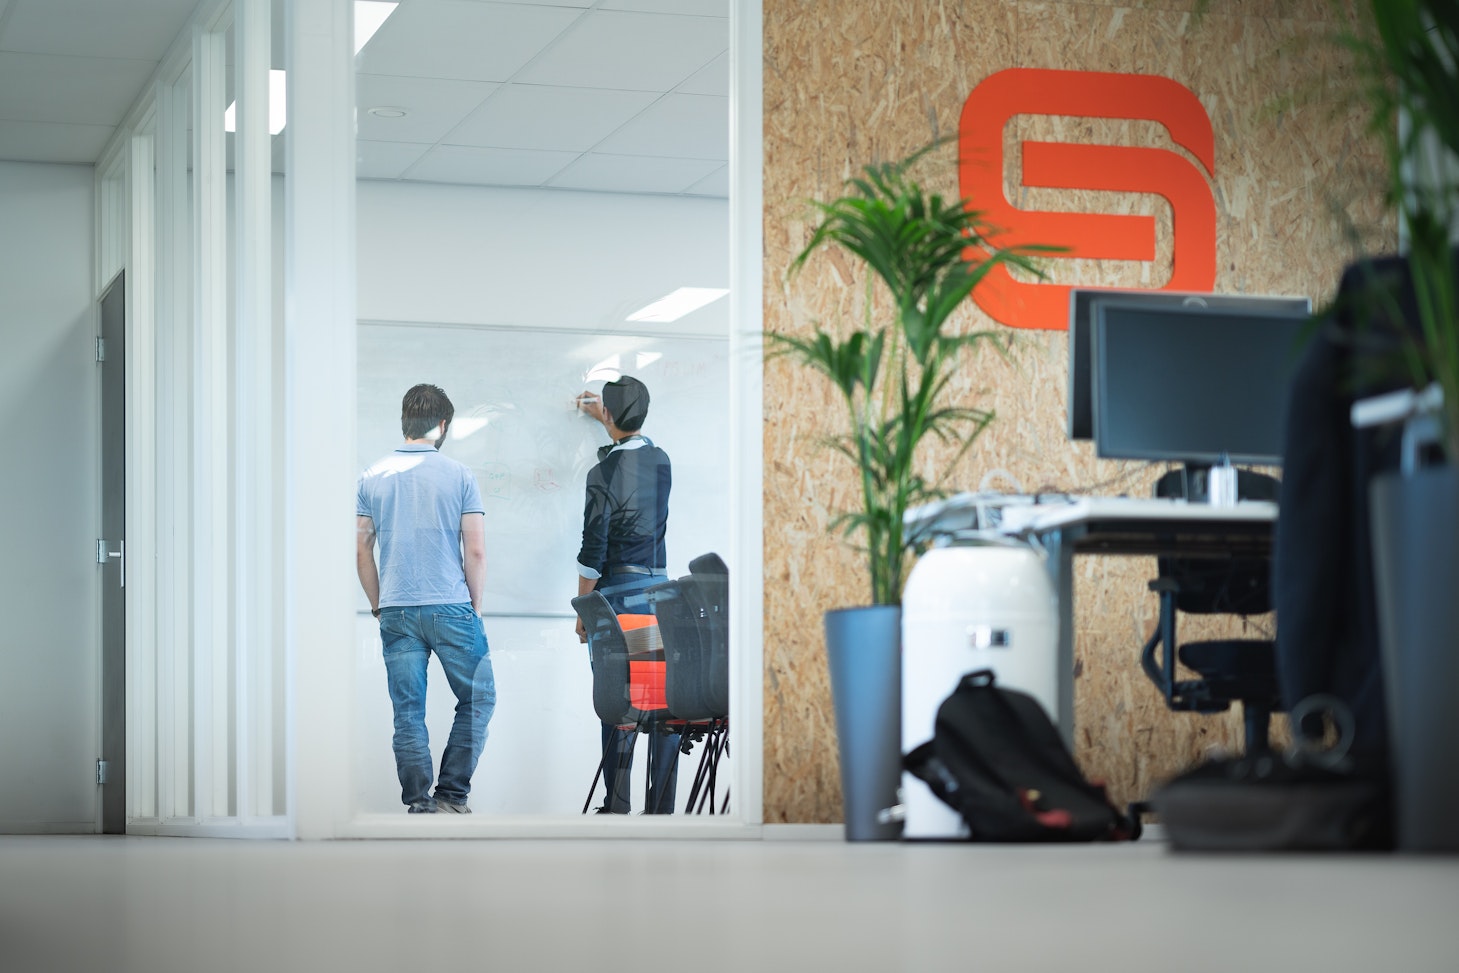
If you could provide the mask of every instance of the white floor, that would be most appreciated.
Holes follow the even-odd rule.
[[[1078,847],[863,844],[826,840],[836,829],[778,829],[765,841],[504,840],[295,843],[130,837],[0,837],[0,972],[224,973],[228,971],[544,970],[853,971],[930,970],[1207,971],[1459,971],[1459,858],[1175,855],[1159,842]]]

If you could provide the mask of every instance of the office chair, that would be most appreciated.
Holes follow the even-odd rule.
[[[630,640],[605,597],[595,591],[573,599],[571,604],[583,622],[587,633],[593,673],[593,700],[595,712],[603,723],[623,729],[646,733],[670,733],[676,730],[669,723],[669,713],[664,696],[665,665],[662,652],[630,653]],[[671,765],[666,774],[657,764],[653,748],[649,747],[644,806],[647,810],[660,788],[654,786],[661,776],[666,780],[675,771]],[[607,754],[606,750],[600,758],[582,813],[587,812],[603,772]],[[627,769],[619,766],[619,774]]]
[[[1206,713],[1222,712],[1238,701],[1242,706],[1246,752],[1249,756],[1270,752],[1269,728],[1271,713],[1283,710],[1277,677],[1275,641],[1268,639],[1225,639],[1177,643],[1177,613],[1250,615],[1268,613],[1272,607],[1269,558],[1158,558],[1157,578],[1148,586],[1160,596],[1160,620],[1141,654],[1142,669],[1161,691],[1170,710]],[[1156,484],[1154,495],[1204,501],[1207,487],[1205,468],[1187,468],[1166,473]],[[1274,477],[1238,469],[1238,498],[1276,501],[1278,482]],[[1199,674],[1199,679],[1176,679],[1176,661]]]
[[[672,721],[682,732],[681,753],[690,753],[694,742],[705,742],[685,809],[716,813],[717,770],[720,758],[728,751],[728,685],[727,570],[718,555],[708,554],[691,562],[691,574],[650,588],[646,593],[655,606],[665,650],[665,697]],[[727,810],[728,793],[720,810]]]
[[[707,630],[710,653],[708,690],[713,708],[727,715],[729,708],[729,690],[728,651],[729,639],[728,604],[729,598],[728,569],[723,560],[715,553],[708,553],[694,559],[689,564],[691,576],[698,580],[703,597],[703,621]]]

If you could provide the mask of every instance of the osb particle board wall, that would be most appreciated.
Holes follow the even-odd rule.
[[[1394,230],[1378,203],[1379,156],[1363,135],[1364,115],[1337,107],[1351,79],[1326,36],[1333,29],[1325,0],[1277,4],[1213,0],[1203,17],[1192,18],[1191,3],[1015,2],[1011,0],[907,0],[893,5],[817,0],[764,0],[765,326],[770,331],[806,332],[814,322],[859,321],[865,287],[855,267],[826,251],[789,283],[783,272],[808,237],[809,199],[832,197],[863,163],[900,158],[936,138],[954,133],[965,97],[982,78],[1007,67],[1035,67],[1159,74],[1182,82],[1199,96],[1216,129],[1217,292],[1330,295],[1351,249],[1343,224],[1358,228],[1370,246],[1392,246]],[[822,612],[868,602],[864,569],[855,552],[825,532],[829,521],[852,501],[855,486],[849,465],[822,445],[841,418],[828,383],[782,359],[765,366],[765,818],[771,822],[835,822],[841,818],[834,724],[822,638]],[[1076,757],[1090,776],[1107,780],[1116,802],[1142,798],[1155,782],[1210,751],[1238,744],[1239,717],[1170,714],[1138,668],[1138,651],[1155,618],[1152,559],[1087,557],[1076,560]],[[1019,330],[1010,359],[988,354],[969,359],[956,387],[958,400],[994,408],[998,417],[959,466],[950,486],[972,490],[992,470],[1004,470],[1026,489],[1146,495],[1162,467],[1095,460],[1090,444],[1065,438],[1066,333]],[[1007,179],[1009,197],[1023,207],[1154,215],[1161,247],[1154,264],[1055,261],[1047,268],[1053,281],[1113,286],[1160,286],[1169,273],[1170,207],[1155,196],[1020,189]],[[1154,124],[1024,116],[1010,126],[1009,143],[1029,137],[1172,147],[1163,129]],[[951,196],[958,194],[952,149],[921,172],[924,182]],[[1270,632],[1273,619],[1184,626],[1191,638],[1217,631]],[[970,304],[956,323],[965,329],[993,326]]]

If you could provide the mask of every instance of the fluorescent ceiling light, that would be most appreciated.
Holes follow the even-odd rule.
[[[664,323],[674,321],[730,293],[727,289],[713,288],[682,287],[630,315],[626,320]]]
[[[399,3],[382,0],[355,0],[354,6],[355,24],[354,53],[358,54],[396,9]],[[278,135],[286,125],[286,71],[271,69],[269,73],[269,135]],[[225,112],[225,132],[236,132],[236,101],[229,105]]]
[[[286,125],[286,71],[271,69],[269,73],[269,96],[268,125],[270,135],[278,135]],[[236,132],[236,102],[229,105],[225,112],[224,124],[226,132]]]

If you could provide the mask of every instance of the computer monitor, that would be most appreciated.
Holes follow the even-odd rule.
[[[1161,460],[1197,465],[1214,464],[1226,455],[1233,464],[1280,465],[1290,381],[1307,331],[1308,315],[1296,309],[1157,307],[1145,303],[1128,303],[1100,301],[1095,310],[1093,337],[1094,420],[1096,451],[1101,458]]]
[[[1126,303],[1137,302],[1155,307],[1196,307],[1286,311],[1297,310],[1304,314],[1310,313],[1310,300],[1304,297],[1215,294],[1167,291],[1076,288],[1070,291],[1070,312],[1068,328],[1069,362],[1067,433],[1071,440],[1088,440],[1094,437],[1092,381],[1092,335],[1093,309],[1099,301],[1116,300]]]

